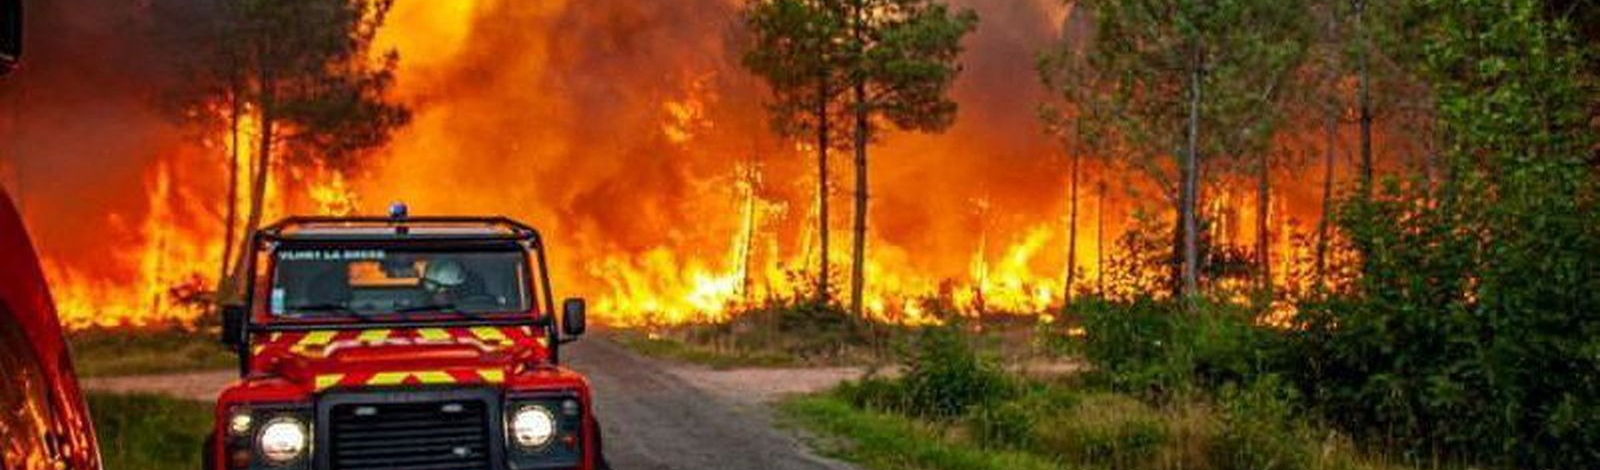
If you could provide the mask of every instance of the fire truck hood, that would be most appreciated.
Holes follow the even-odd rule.
[[[546,353],[545,337],[536,329],[529,327],[474,327],[470,328],[412,328],[264,333],[252,341],[252,370],[258,373],[278,376],[316,391],[337,387],[352,388],[372,386],[458,384],[499,384],[521,367],[541,361]]]

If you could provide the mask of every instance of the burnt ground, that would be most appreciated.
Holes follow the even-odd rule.
[[[603,425],[607,458],[616,470],[850,470],[854,467],[814,455],[789,433],[775,427],[769,403],[786,394],[820,390],[861,374],[859,369],[846,368],[714,370],[642,357],[596,335],[562,349],[567,365],[589,376],[596,398],[596,411]],[[197,400],[213,400],[217,392],[237,376],[232,370],[139,376],[93,378],[82,381],[85,389],[117,393],[150,392]]]

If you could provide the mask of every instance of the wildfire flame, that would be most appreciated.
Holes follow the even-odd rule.
[[[778,140],[766,129],[763,86],[738,68],[737,1],[634,2],[630,0],[523,2],[483,0],[454,2],[397,2],[378,41],[402,56],[395,98],[414,107],[415,119],[390,145],[353,170],[279,165],[272,168],[266,215],[379,213],[390,200],[407,200],[416,214],[505,214],[540,226],[550,244],[557,292],[591,297],[599,320],[624,326],[723,320],[747,307],[800,296],[811,289],[818,259],[815,159],[806,144]],[[1033,55],[1057,39],[1066,10],[1056,0],[963,0],[956,3],[976,8],[985,21],[967,45],[966,69],[954,92],[962,113],[956,126],[944,135],[888,135],[873,148],[865,306],[879,320],[912,323],[937,322],[929,298],[967,315],[1044,313],[1060,305],[1068,291],[1092,291],[1136,208],[1154,201],[1136,174],[1087,155],[1078,193],[1076,260],[1066,260],[1069,223],[1066,158],[1035,119],[1034,106],[1050,98],[1033,77]],[[105,220],[75,221],[28,211],[30,227],[52,229],[79,222],[104,231],[101,246],[76,246],[37,237],[64,321],[71,327],[196,321],[220,273],[226,205],[244,212],[245,198],[226,200],[226,156],[245,169],[256,158],[247,144],[233,152],[230,135],[214,135],[136,151],[157,154],[138,170],[141,194],[100,209]],[[1297,240],[1320,217],[1319,172],[1275,175],[1271,235],[1277,282],[1287,284],[1309,255]],[[851,185],[850,156],[837,153],[830,172],[829,258],[838,288],[848,286]],[[1248,248],[1255,242],[1253,193],[1217,191],[1211,212],[1230,215],[1221,242]],[[256,124],[244,122],[242,142],[251,142]],[[1069,263],[1077,269],[1076,285],[1065,286]],[[248,171],[240,171],[240,188],[248,188]]]

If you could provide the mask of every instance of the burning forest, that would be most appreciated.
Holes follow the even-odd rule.
[[[809,142],[778,137],[768,124],[769,89],[740,65],[747,38],[739,0],[421,2],[398,0],[388,10],[359,60],[394,67],[382,97],[408,109],[381,143],[339,159],[283,153],[267,163],[259,211],[264,223],[287,214],[376,214],[393,201],[406,201],[417,214],[497,213],[531,221],[550,238],[561,289],[594,298],[598,318],[619,326],[720,320],[753,305],[810,296],[820,256],[829,257],[836,290],[849,284],[852,176],[845,151],[827,176],[832,214],[823,222],[835,242],[824,256],[818,246],[817,174]],[[258,110],[221,99],[197,103],[172,96],[191,84],[203,27],[220,7],[206,0],[72,1],[40,2],[28,40],[36,58],[0,94],[0,181],[19,202],[42,255],[65,321],[72,327],[192,323],[206,312],[233,252],[226,241],[244,231],[260,159]],[[1041,314],[1059,307],[1070,293],[1138,293],[1164,285],[1170,273],[1137,260],[1154,256],[1140,244],[1170,232],[1174,221],[1162,182],[1112,149],[1077,145],[1040,119],[1041,110],[1071,106],[1038,79],[1037,57],[1074,40],[1088,41],[1083,15],[1055,0],[960,0],[982,19],[964,45],[951,97],[960,107],[952,126],[940,133],[887,132],[874,141],[865,270],[865,308],[875,319],[912,323],[936,321],[942,306],[964,315]],[[1291,117],[1269,146],[1282,158],[1261,177],[1219,168],[1202,189],[1210,246],[1249,262],[1266,246],[1271,283],[1281,292],[1304,288],[1317,261],[1317,239],[1330,176],[1342,188],[1351,178],[1355,127],[1344,120],[1324,130],[1318,115]],[[1417,146],[1381,122],[1375,144],[1399,155]],[[1255,287],[1253,273],[1233,279],[1241,295]]]

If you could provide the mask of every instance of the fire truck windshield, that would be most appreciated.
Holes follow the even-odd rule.
[[[272,315],[293,318],[324,318],[413,313],[444,313],[477,314],[527,312],[533,304],[526,253],[519,250],[487,251],[450,251],[414,249],[354,249],[338,247],[287,248],[276,251],[269,304]]]

